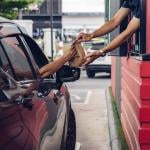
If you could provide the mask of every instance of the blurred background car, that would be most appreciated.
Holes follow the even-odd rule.
[[[108,54],[104,57],[100,57],[96,59],[96,60],[91,63],[87,65],[85,69],[86,69],[86,73],[89,78],[93,78],[94,77],[96,73],[103,72],[109,73],[111,76],[111,58]],[[89,42],[85,42],[84,44],[87,50],[87,52],[93,52],[95,50],[99,50],[105,46],[107,42],[107,40],[104,36],[104,38],[97,38]]]

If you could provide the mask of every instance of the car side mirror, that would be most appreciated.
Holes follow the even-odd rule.
[[[80,68],[72,67],[65,65],[61,68],[60,68],[58,72],[56,73],[57,77],[57,79],[58,77],[60,81],[63,82],[72,82],[78,80],[80,77]]]
[[[37,96],[43,98],[47,96],[48,96],[48,95],[52,89],[59,89],[59,84],[57,84],[55,79],[45,79],[47,78],[43,79],[40,85],[39,86]]]

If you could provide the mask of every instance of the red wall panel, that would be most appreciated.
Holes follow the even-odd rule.
[[[147,26],[146,24],[147,28],[146,26],[147,30],[146,28],[147,33],[146,31],[147,46],[146,44],[147,53],[150,53],[150,42],[148,41],[150,38],[150,9],[148,8],[150,5],[150,0],[147,0],[146,3],[147,10],[146,8],[147,14],[146,12],[147,16],[146,17],[147,21],[146,19]]]
[[[121,117],[121,121],[124,133],[125,133],[127,143],[129,147],[129,150],[135,150],[139,149],[139,143],[137,138],[136,135],[135,135],[132,127],[130,121],[129,121],[127,116],[124,110],[122,110]]]
[[[150,62],[145,62],[130,58],[129,59],[125,58],[122,58],[121,72],[122,76],[121,81],[121,121],[126,138],[128,144],[130,149],[136,150],[137,149],[145,150],[149,148],[150,144]]]
[[[129,58],[123,57],[121,63],[122,61],[121,68],[121,116],[121,121],[122,125],[128,145],[130,150],[138,150],[136,149],[145,150],[150,150],[150,61],[143,61],[137,60],[133,58]],[[150,54],[150,40],[149,42],[150,36],[150,10],[149,8],[150,4],[150,0],[146,0],[146,8],[147,6],[146,13],[146,19],[147,17],[146,24],[146,52]],[[112,71],[112,85],[113,93],[115,93],[115,70],[114,68]],[[115,62],[115,58],[111,59]]]
[[[141,145],[140,149],[141,147],[141,150],[150,150],[150,145]]]

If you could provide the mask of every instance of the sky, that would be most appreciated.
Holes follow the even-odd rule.
[[[72,12],[70,13],[77,12],[82,12],[80,13],[84,12],[82,13],[89,12],[96,12],[96,13],[100,12],[104,12],[104,0],[62,0],[62,9],[63,13],[67,13]]]

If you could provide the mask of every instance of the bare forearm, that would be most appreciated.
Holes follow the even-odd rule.
[[[53,72],[55,72],[63,66],[69,59],[66,55],[63,55],[63,56],[59,58],[52,62],[53,66],[55,66],[54,69],[55,71]]]
[[[130,10],[131,9],[125,8],[120,8],[115,14],[110,21],[106,22],[104,25],[94,32],[92,33],[93,37],[97,37],[102,36],[106,34],[111,32],[113,30],[119,25],[120,25],[120,24],[125,17],[129,14]]]
[[[102,49],[105,53],[106,51],[106,53],[111,51],[115,49],[125,42],[125,40],[126,42],[128,38],[129,39],[131,35],[129,34],[126,35],[125,33],[122,33],[119,35],[113,40],[105,47]]]
[[[69,55],[67,54],[65,54],[59,58],[56,60],[55,60],[52,62],[42,67],[39,71],[41,76],[44,77],[49,76],[47,75],[53,74],[63,66],[69,59]]]
[[[92,33],[93,38],[99,37],[104,35],[114,30],[117,26],[115,25],[113,20],[111,20],[107,22],[102,26],[98,29]]]
[[[113,50],[118,47],[123,43],[126,41],[127,41],[128,37],[129,39],[131,35],[138,29],[139,29],[140,25],[140,19],[134,18],[130,21],[130,22],[126,30],[118,35],[113,41],[112,39],[112,42],[107,45],[107,46],[102,49],[103,51],[108,52]]]

